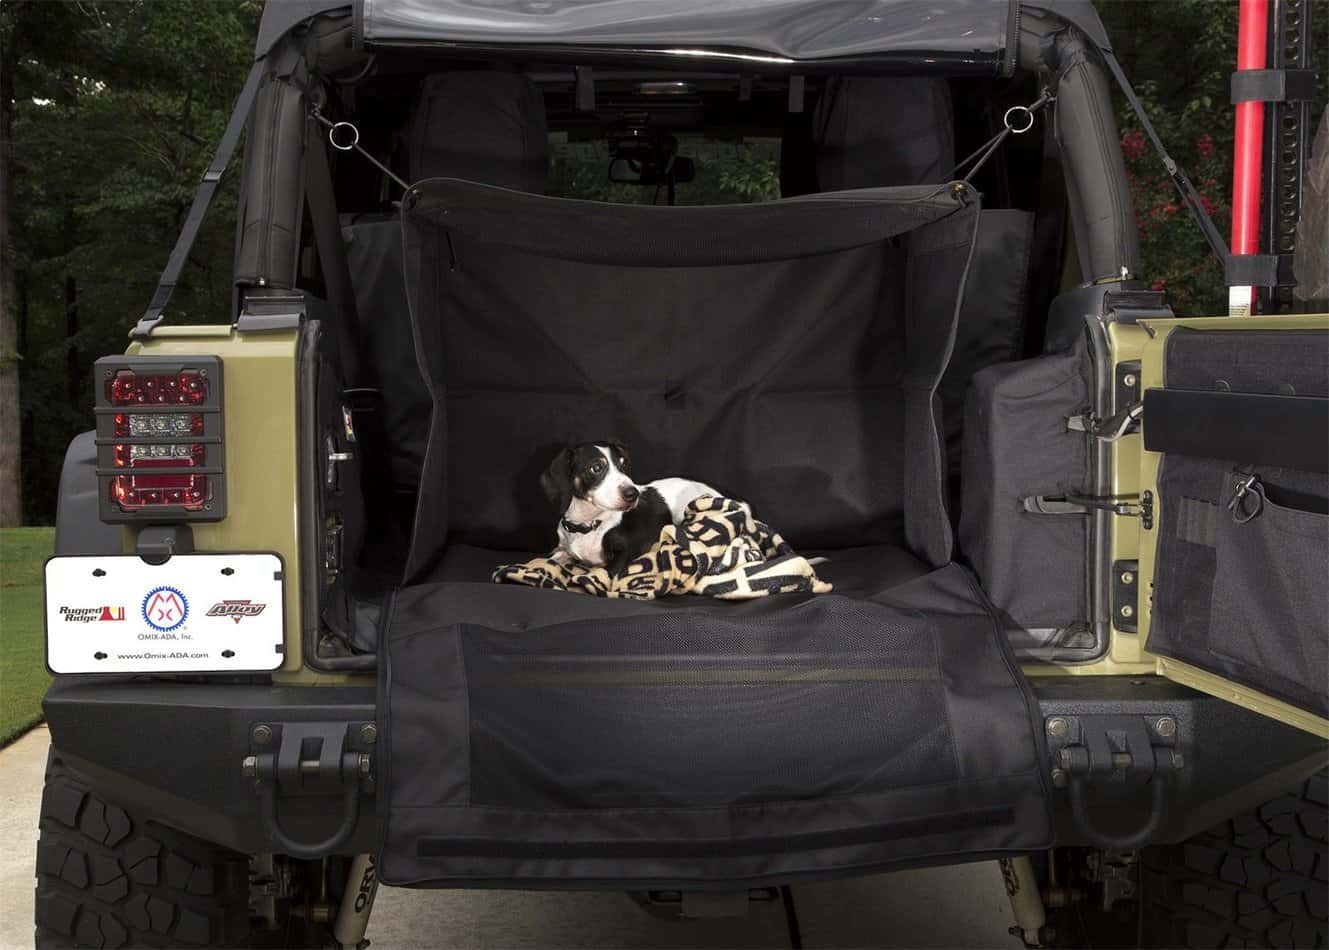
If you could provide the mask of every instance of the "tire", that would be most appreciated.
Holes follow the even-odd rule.
[[[1225,947],[1329,948],[1329,845],[1329,773],[1319,772],[1301,787],[1178,845],[1146,849],[1141,856],[1141,879],[1148,945],[1159,947],[1204,948]]]
[[[236,947],[248,943],[248,858],[152,822],[100,797],[52,751],[48,761],[41,807],[36,869],[35,944],[37,949],[75,947]]]

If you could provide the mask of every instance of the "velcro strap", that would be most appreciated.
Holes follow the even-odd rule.
[[[1313,99],[1315,94],[1315,71],[1310,69],[1251,69],[1234,71],[1231,80],[1231,100],[1233,104],[1252,101],[1271,102],[1304,101]]]
[[[1295,285],[1295,278],[1293,272],[1293,255],[1287,254],[1276,255],[1266,254],[1230,254],[1225,261],[1225,279],[1228,286],[1271,287]]]
[[[1216,528],[1218,512],[1218,505],[1199,499],[1183,497],[1177,508],[1176,536],[1180,541],[1210,547],[1215,547]]]

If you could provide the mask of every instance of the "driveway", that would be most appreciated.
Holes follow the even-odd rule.
[[[367,935],[376,950],[401,950],[428,947],[523,948],[630,948],[789,947],[791,930],[780,902],[754,907],[744,919],[660,920],[635,907],[624,894],[493,891],[429,891],[381,888]],[[793,887],[797,923],[805,947],[959,948],[1019,948],[1022,943],[1006,934],[1011,915],[995,863],[987,862]],[[9,846],[0,850],[0,948],[32,947],[33,872],[38,809],[48,742],[46,728],[38,728],[0,753],[0,827]]]

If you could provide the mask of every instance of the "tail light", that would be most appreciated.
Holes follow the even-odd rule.
[[[221,360],[215,357],[107,357],[96,362],[96,401],[99,493],[101,519],[108,522],[160,522],[221,520],[225,515]]]

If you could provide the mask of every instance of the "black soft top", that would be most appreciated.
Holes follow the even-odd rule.
[[[627,2],[572,0],[505,0],[486,4],[465,0],[267,0],[255,54],[262,58],[292,26],[316,14],[342,11],[354,17],[354,42],[366,46],[442,44],[483,49],[506,48],[589,49],[607,52],[645,52],[749,64],[755,70],[822,63],[878,62],[917,71],[1009,73],[1014,67],[1017,29],[1022,8],[1048,10],[1082,29],[1097,46],[1108,48],[1107,36],[1091,0],[681,0],[634,0]]]

